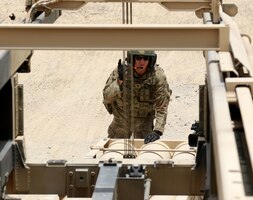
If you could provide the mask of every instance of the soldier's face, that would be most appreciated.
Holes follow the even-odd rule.
[[[148,56],[135,56],[135,61],[134,68],[135,72],[139,75],[143,75],[147,70],[147,69],[149,62]]]

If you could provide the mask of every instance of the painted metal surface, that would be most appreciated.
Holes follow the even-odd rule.
[[[46,24],[36,25],[23,24],[21,25],[0,25],[0,30],[1,34],[0,41],[0,49],[38,49],[42,50],[49,49],[55,50],[64,49],[74,50],[75,49],[99,50],[108,49],[114,50],[131,49],[146,49],[169,50],[194,50],[192,51],[212,50],[229,51],[229,27],[222,25],[59,25],[44,25]],[[65,38],[71,38],[68,40]]]

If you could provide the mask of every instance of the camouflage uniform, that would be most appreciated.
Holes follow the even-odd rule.
[[[134,106],[134,138],[143,138],[154,130],[161,131],[159,132],[163,133],[166,122],[168,104],[170,99],[171,91],[167,82],[163,69],[158,66],[155,66],[152,72],[148,71],[142,76],[138,78],[134,78]],[[105,86],[103,90],[104,103],[109,113],[114,115],[113,120],[108,129],[108,138],[129,138],[131,135],[131,133],[129,125],[126,129],[123,107],[123,93],[122,86],[119,86],[118,81],[118,72],[116,68],[111,74],[107,81]],[[155,126],[153,124],[155,118]]]

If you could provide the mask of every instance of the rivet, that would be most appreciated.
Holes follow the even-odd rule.
[[[94,177],[96,173],[93,171],[91,173],[92,178],[93,177]]]

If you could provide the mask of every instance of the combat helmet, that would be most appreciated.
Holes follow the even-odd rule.
[[[135,61],[135,56],[141,55],[144,56],[148,56],[149,58],[149,62],[148,69],[149,67],[150,71],[153,71],[154,67],[156,63],[157,55],[155,52],[156,51],[150,50],[131,50],[127,51],[127,63],[130,64],[133,59],[133,66]]]

